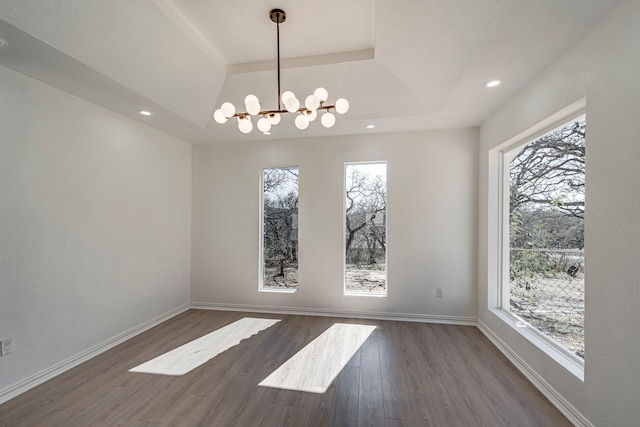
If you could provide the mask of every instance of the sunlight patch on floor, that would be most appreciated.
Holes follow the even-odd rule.
[[[244,318],[237,321],[179,347],[129,370],[131,372],[178,376],[185,374],[205,363],[232,347],[239,344],[241,340],[246,339],[272,326],[281,320],[276,319]]]
[[[288,360],[258,385],[262,386],[316,393],[324,393],[371,333],[375,330],[376,326],[336,323]]]

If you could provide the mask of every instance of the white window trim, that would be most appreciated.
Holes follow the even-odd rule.
[[[343,168],[342,193],[342,261],[343,267],[342,271],[343,283],[343,295],[349,297],[387,298],[389,296],[388,261],[388,250],[385,251],[385,292],[377,294],[362,292],[347,291],[346,286],[346,256],[345,252],[346,244],[346,172],[347,166],[355,165],[378,164],[385,164],[386,177],[385,175],[386,188],[388,189],[389,166],[388,161],[384,160],[372,161],[367,161],[345,162]],[[388,228],[389,208],[388,199],[387,197],[385,213],[386,214],[385,225],[385,231],[387,238],[387,243],[389,240],[389,226]]]
[[[504,290],[510,286],[508,269],[509,261],[509,240],[508,223],[504,223],[509,216],[509,195],[506,189],[509,185],[509,174],[505,167],[517,153],[515,149],[539,138],[571,121],[584,116],[586,112],[586,99],[582,98],[548,118],[492,149],[489,153],[489,224],[488,271],[489,295],[488,308],[497,317],[582,381],[584,381],[584,371],[585,361],[557,342],[522,320],[509,310],[509,292]]]
[[[297,168],[299,176],[298,178],[300,181],[300,169],[298,165],[293,166],[264,166],[260,169],[259,186],[259,225],[258,266],[258,292],[292,294],[297,292],[300,286],[300,272],[298,266],[298,287],[294,288],[276,288],[264,287],[264,203],[264,171],[267,169],[276,169]],[[298,206],[300,206],[300,184],[298,184]],[[300,256],[299,251],[299,234],[298,237],[298,260]],[[300,231],[298,226],[298,233]]]

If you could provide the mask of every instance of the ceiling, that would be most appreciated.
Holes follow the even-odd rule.
[[[378,132],[475,127],[621,1],[615,0],[365,0],[306,2],[291,0],[155,0],[151,1],[109,0],[3,0],[0,4],[0,37],[8,43],[0,49],[0,64],[195,144]],[[264,108],[275,108],[277,100],[276,55],[276,26],[269,20],[269,11],[275,7],[285,9],[288,18],[280,27],[282,66],[282,90],[293,90],[301,101],[319,85],[328,89],[330,103],[343,96],[350,101],[351,109],[328,130],[315,121],[303,132],[294,127],[292,115],[287,115],[268,137],[257,131],[244,135],[230,122],[220,126],[210,116],[225,100],[242,107],[245,95],[256,94]],[[504,84],[489,90],[484,83],[497,78]],[[152,112],[150,117],[141,117],[137,112],[143,108]],[[377,128],[364,129],[370,123]]]

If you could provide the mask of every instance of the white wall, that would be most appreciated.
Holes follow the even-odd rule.
[[[478,317],[556,390],[596,426],[637,426],[640,418],[640,203],[638,188],[640,178],[640,2],[631,0],[622,4],[608,17],[589,32],[578,45],[569,50],[487,120],[481,127],[479,212],[479,284]],[[495,147],[584,96],[587,104],[586,215],[586,360],[584,384],[506,325],[487,309],[488,294],[494,285],[487,250],[493,237],[488,231],[492,220],[488,213],[492,208],[488,203],[488,168],[494,166],[488,155],[490,149]]]
[[[191,146],[152,129],[7,69],[0,67],[0,338],[14,337],[14,353],[0,359],[0,390],[25,379],[147,321],[189,302],[190,284]]]
[[[192,300],[196,303],[352,312],[416,314],[426,317],[475,318],[477,130],[435,132],[367,135],[329,138],[317,138],[225,144],[194,147],[193,184]],[[387,160],[388,202],[388,297],[382,298],[343,295],[343,179],[345,162]],[[299,201],[299,291],[293,294],[258,292],[260,177],[264,167],[297,165],[300,169]],[[443,288],[444,298],[435,299],[436,287]]]

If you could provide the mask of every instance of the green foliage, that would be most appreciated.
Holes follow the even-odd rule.
[[[519,210],[511,213],[510,230],[511,247],[510,254],[510,280],[520,286],[526,286],[537,274],[546,277],[550,277],[562,270],[550,252],[540,250],[549,248],[549,240],[557,239],[557,230],[549,230],[543,220],[538,220],[533,223],[523,220],[526,216]]]

